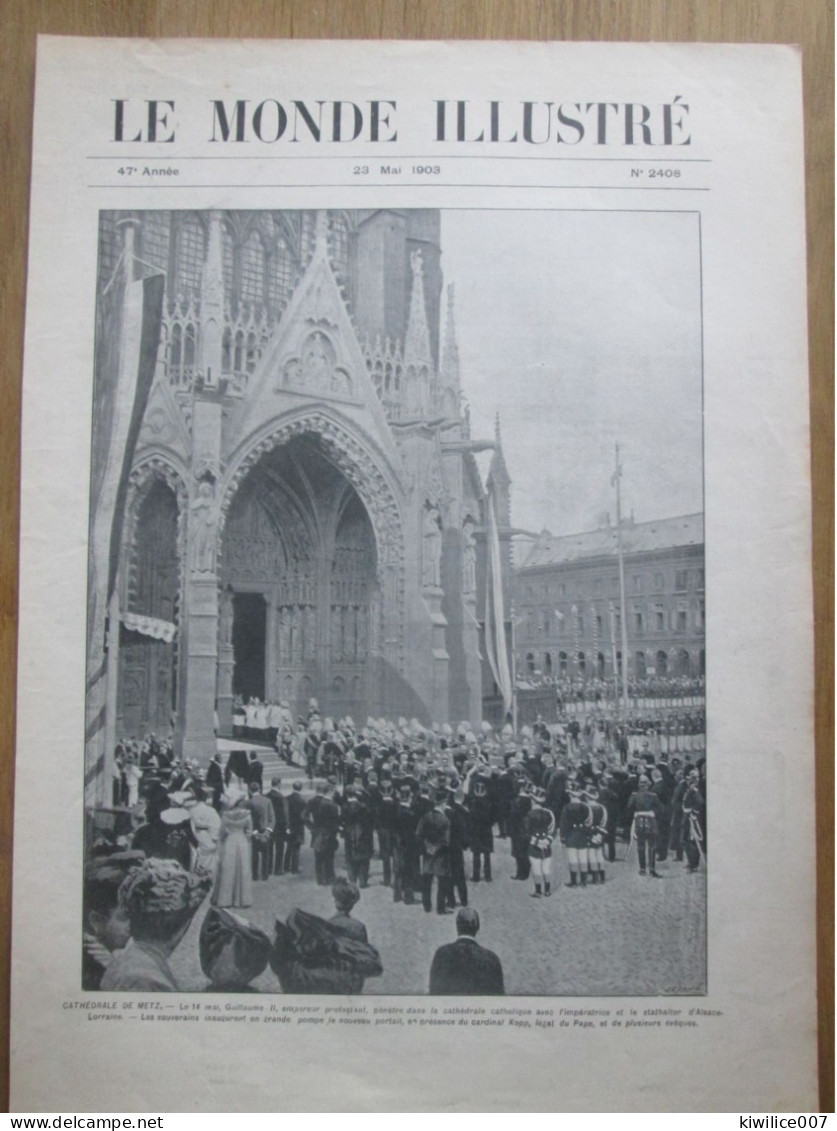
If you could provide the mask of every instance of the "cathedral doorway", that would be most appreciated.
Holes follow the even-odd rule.
[[[246,701],[254,697],[264,701],[265,695],[266,620],[267,605],[264,594],[257,592],[240,592],[233,595],[233,622],[232,639],[234,662],[233,693]]]
[[[380,607],[375,536],[367,510],[353,485],[334,463],[316,432],[300,434],[264,454],[247,473],[231,502],[222,539],[219,582],[233,593],[232,661],[234,665],[231,683],[233,694],[287,703],[295,717],[306,716],[310,699],[317,698],[321,712],[336,719],[350,714],[358,725],[364,722],[376,698],[370,673],[371,660],[380,637]]]

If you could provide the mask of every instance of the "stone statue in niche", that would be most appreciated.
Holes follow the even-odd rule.
[[[301,609],[296,606],[291,609],[291,656],[292,662],[297,663],[301,662],[302,658],[302,648],[303,644],[302,637]]]
[[[369,614],[366,606],[360,606],[357,611],[356,657],[359,659],[365,659],[367,652],[368,616]]]
[[[190,507],[191,568],[195,573],[213,573],[215,564],[216,535],[217,519],[213,484],[205,478],[199,484],[197,494]]]
[[[344,641],[343,645],[344,659],[352,662],[355,658],[355,611],[352,606],[348,606],[344,609],[343,632]]]
[[[474,534],[475,526],[473,521],[469,515],[463,525],[463,539],[462,578],[463,594],[470,597],[476,593],[476,542]]]
[[[231,646],[233,642],[233,599],[234,595],[232,587],[228,585],[221,592],[219,602],[219,639],[221,646]]]
[[[309,336],[303,347],[302,366],[302,375],[305,386],[314,389],[322,389],[329,387],[331,375],[334,369],[335,359],[334,349],[327,337],[319,329]]]
[[[440,513],[435,505],[428,504],[425,510],[423,524],[422,586],[438,588],[441,582],[441,560],[442,538]]]
[[[286,606],[280,606],[278,614],[278,631],[277,635],[278,645],[278,658],[282,661],[287,661],[290,657],[290,628],[289,611]]]
[[[343,659],[342,638],[343,633],[342,618],[343,611],[341,606],[335,604],[331,611],[331,659],[338,662]]]
[[[311,605],[306,605],[303,611],[303,656],[305,660],[310,660],[315,658],[316,654],[316,617],[315,608]]]

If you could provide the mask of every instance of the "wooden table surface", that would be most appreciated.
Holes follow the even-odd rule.
[[[833,570],[834,406],[833,395],[834,167],[833,0],[473,0],[0,0],[0,149],[2,177],[0,200],[0,245],[4,267],[0,292],[0,400],[5,407],[0,415],[0,1023],[0,1106],[7,1111],[9,924],[10,920],[15,690],[20,395],[35,43],[37,33],[97,36],[193,36],[214,37],[604,40],[798,43],[803,47],[806,143],[815,606],[818,869],[819,1020],[822,1112],[834,1111],[833,1006],[833,830],[834,762]],[[49,930],[49,909],[43,909],[45,930]]]

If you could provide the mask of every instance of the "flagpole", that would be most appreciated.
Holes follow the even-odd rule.
[[[514,603],[510,602],[510,617],[511,623],[510,627],[511,647],[512,716],[512,724],[515,738],[518,732],[517,721],[518,704],[517,699],[516,664],[516,643]]]
[[[617,545],[621,614],[620,620],[621,626],[622,659],[621,672],[623,712],[626,719],[628,714],[628,651],[627,628],[627,613],[622,536],[621,495],[620,483],[622,472],[619,456],[619,443],[615,444],[616,467],[613,479],[616,489],[616,507]]]

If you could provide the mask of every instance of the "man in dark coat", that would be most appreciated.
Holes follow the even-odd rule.
[[[252,820],[251,851],[252,875],[253,881],[265,881],[269,878],[271,854],[273,845],[274,809],[269,798],[260,793],[255,781],[250,783],[248,805]]]
[[[517,795],[512,803],[509,825],[511,841],[511,852],[516,864],[516,871],[512,879],[517,880],[528,880],[530,871],[530,865],[528,853],[528,836],[525,825],[525,820],[532,807],[532,800],[528,790],[523,790]]]
[[[281,792],[281,777],[274,777],[271,782],[271,788],[267,796],[273,808],[274,821],[273,832],[273,839],[271,857],[272,871],[274,875],[284,875],[284,865],[285,845],[287,833],[287,810],[285,800]]]
[[[480,925],[479,914],[472,908],[460,908],[456,915],[457,941],[438,948],[434,955],[430,969],[429,990],[430,995],[504,995],[504,988],[502,965],[496,954],[477,943],[476,938]]]
[[[249,763],[247,767],[247,785],[257,784],[258,792],[261,794],[263,787],[263,776],[264,768],[255,751],[251,751],[249,757]]]
[[[300,847],[304,844],[305,828],[305,822],[304,817],[306,804],[302,796],[302,781],[295,781],[291,792],[286,801],[287,817],[287,845],[285,854],[284,869],[286,873],[297,874],[299,870],[299,863]]]
[[[421,851],[421,874],[422,900],[425,912],[430,912],[432,908],[432,887],[434,875],[437,880],[436,909],[438,914],[448,914],[448,891],[450,880],[450,867],[449,852],[451,824],[445,812],[446,790],[438,790],[434,796],[435,807],[420,818],[416,830],[416,835]]]
[[[344,836],[345,857],[349,881],[365,888],[368,884],[370,862],[373,852],[373,815],[366,793],[352,785],[346,785],[345,790],[345,799],[341,813]]]
[[[317,792],[308,804],[305,818],[311,829],[311,844],[314,851],[315,871],[316,883],[321,886],[330,885],[334,880],[334,858],[338,843],[337,838],[340,820],[339,809],[333,800],[326,795],[327,785],[321,782],[317,784]]]
[[[399,801],[394,795],[390,778],[382,778],[378,793],[377,803],[373,802],[373,816],[378,839],[379,851],[383,867],[383,885],[392,886],[392,866],[394,847],[399,811]]]
[[[400,787],[400,798],[394,840],[393,869],[393,901],[412,905],[414,901],[414,894],[418,881],[415,868],[416,848],[415,831],[419,818],[412,804],[412,791],[409,784],[403,782]]]
[[[205,785],[212,793],[211,802],[212,806],[219,812],[221,807],[221,799],[224,789],[224,777],[221,765],[221,759],[220,754],[216,753],[210,762],[206,772]]]
[[[450,880],[448,892],[448,903],[452,909],[455,905],[455,895],[459,897],[460,906],[468,906],[468,896],[464,853],[470,843],[470,829],[468,812],[463,803],[463,797],[453,787],[447,790],[449,800],[445,812],[451,826],[449,848],[450,870]]]

